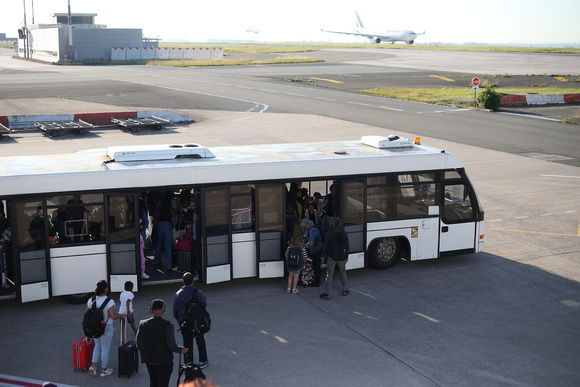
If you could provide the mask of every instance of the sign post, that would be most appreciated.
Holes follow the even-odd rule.
[[[480,82],[479,78],[475,77],[472,80],[473,89],[474,93],[474,107],[476,107],[476,94],[479,89],[479,86]]]

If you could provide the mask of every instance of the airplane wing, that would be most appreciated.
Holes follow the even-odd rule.
[[[374,34],[370,34],[366,32],[362,32],[357,30],[352,30],[334,31],[326,30],[321,28],[321,31],[331,33],[343,34],[357,36],[365,37],[371,39],[374,37],[377,37],[383,39],[391,39],[389,35]]]

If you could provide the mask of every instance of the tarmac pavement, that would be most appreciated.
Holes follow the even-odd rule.
[[[200,286],[208,299],[213,325],[207,337],[210,366],[203,371],[209,379],[221,386],[294,386],[299,385],[350,386],[567,386],[580,385],[578,362],[580,355],[580,278],[578,212],[578,167],[424,137],[421,142],[453,153],[465,166],[486,212],[486,247],[484,253],[413,262],[401,262],[387,271],[363,269],[348,272],[350,296],[340,297],[340,280],[335,276],[330,301],[319,299],[320,288],[300,288],[299,295],[285,293],[285,279],[250,279]],[[194,141],[214,146],[253,142],[287,142],[289,132],[312,141],[359,138],[361,134],[388,134],[384,129],[311,115],[190,110],[175,110],[196,120],[194,124],[170,126],[166,131],[133,134],[104,128],[84,137],[67,136],[54,140],[35,130],[24,131],[2,139],[2,155],[64,153],[122,143],[142,144],[160,141]],[[112,376],[101,379],[73,370],[72,343],[82,335],[81,321],[85,306],[65,304],[61,298],[20,305],[14,300],[1,300],[0,327],[0,373],[76,386],[146,386],[149,380],[144,366],[129,379]],[[97,112],[110,106],[55,98],[0,101],[0,112],[11,114],[30,114],[23,111],[76,113]],[[178,285],[147,286],[135,295],[136,320],[149,318],[147,307],[151,299],[159,297],[169,303],[165,317],[171,320],[171,301]],[[110,365],[117,370],[118,328],[113,338]],[[176,384],[176,364],[171,383]],[[396,133],[411,138],[413,133]]]

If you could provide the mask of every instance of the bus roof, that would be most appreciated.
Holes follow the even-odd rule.
[[[0,196],[114,189],[138,189],[144,187],[163,187],[226,183],[325,178],[335,176],[355,176],[380,173],[421,171],[462,168],[461,164],[450,154],[435,148],[409,142],[408,146],[382,149],[365,143],[364,138],[360,141],[352,141],[231,146],[211,148],[207,157],[196,155],[194,159],[187,156],[168,160],[117,161],[108,156],[108,149],[89,150],[71,154],[8,157],[0,158]],[[130,149],[132,147],[116,147],[116,151]]]

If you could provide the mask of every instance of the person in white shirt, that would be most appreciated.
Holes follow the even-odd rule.
[[[130,323],[135,336],[137,332],[133,312],[133,305],[134,293],[132,292],[134,284],[130,281],[126,281],[124,285],[124,291],[120,295],[120,300],[119,313],[127,315],[126,322],[124,318],[121,318],[121,334],[122,342],[126,342],[125,332],[126,334],[125,322]]]

